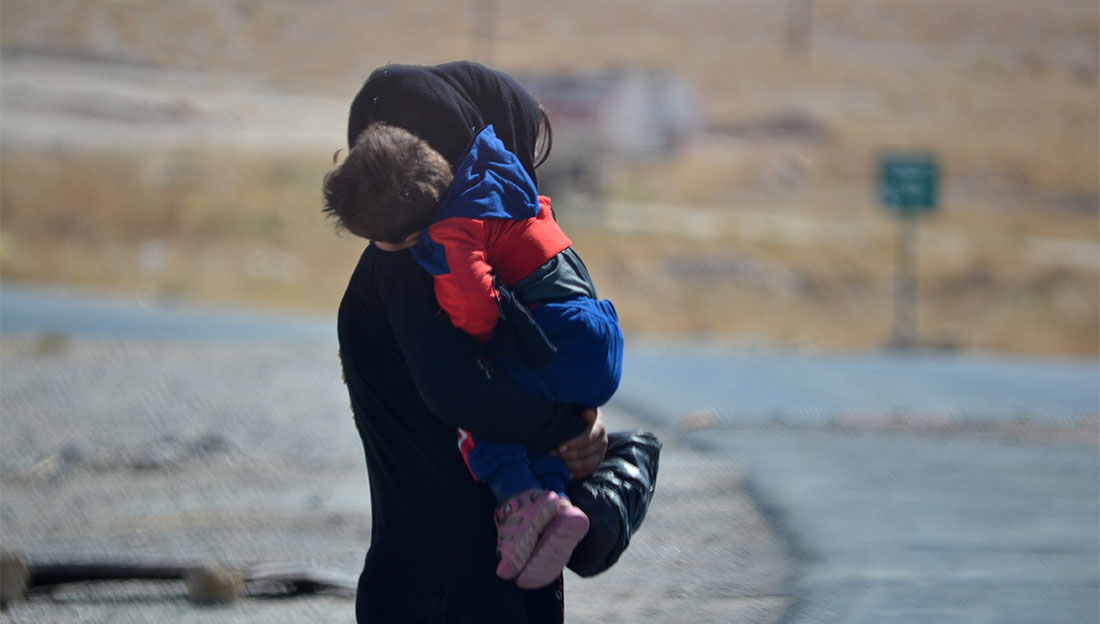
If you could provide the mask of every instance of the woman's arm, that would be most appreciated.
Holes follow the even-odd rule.
[[[582,479],[592,474],[603,459],[608,447],[608,435],[601,416],[596,408],[583,410],[582,415],[587,425],[580,435],[562,444],[551,452],[565,463],[571,476],[575,479]]]
[[[495,442],[517,444],[539,449],[551,449],[581,433],[587,427],[576,407],[546,401],[528,393],[505,373],[488,366],[480,359],[480,347],[473,338],[453,326],[436,302],[431,277],[412,262],[417,270],[406,272],[404,279],[396,280],[386,298],[387,311],[397,342],[402,349],[408,369],[425,404],[444,422],[467,430]]]

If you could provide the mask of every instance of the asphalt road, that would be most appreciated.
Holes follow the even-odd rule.
[[[654,345],[628,344],[626,379],[610,410],[656,430],[670,444],[668,486],[623,575],[582,583],[574,620],[647,621],[848,622],[1095,622],[1100,615],[1100,462],[1097,457],[1100,372],[1096,361],[949,355],[745,353],[698,345]],[[361,452],[332,401],[342,395],[330,342],[295,334],[311,323],[289,320],[285,331],[241,342],[186,332],[166,342],[155,333],[195,319],[185,313],[158,330],[65,341],[72,328],[34,326],[16,331],[7,286],[0,293],[0,328],[5,334],[2,381],[4,506],[0,535],[43,536],[31,545],[35,553],[50,554],[90,538],[71,529],[75,521],[112,529],[95,533],[95,549],[187,553],[244,562],[274,551],[355,571],[368,528],[361,483],[346,476],[361,473]],[[21,485],[45,459],[61,466],[40,484]],[[244,502],[219,470],[249,480]],[[54,517],[40,510],[59,503],[78,517]],[[122,474],[130,485],[124,494],[102,477]],[[12,426],[12,413],[24,423],[55,422],[55,427]],[[157,363],[151,385],[129,385],[147,373]],[[128,312],[160,318],[154,309]],[[167,470],[172,482],[151,478]],[[225,328],[217,313],[206,321]]]
[[[754,431],[698,432],[689,436],[698,447],[745,461],[753,495],[791,547],[796,577],[790,590],[796,598],[786,622],[868,623],[895,622],[1022,624],[1095,622],[1100,615],[1098,473],[1096,431],[1093,427],[1085,439],[1071,444],[991,437],[971,433],[919,435],[904,432]]]
[[[362,452],[348,409],[331,328],[326,322],[284,318],[255,320],[241,310],[164,309],[73,293],[10,290],[4,285],[0,294],[0,544],[35,562],[124,560],[159,564],[217,562],[231,566],[287,562],[354,577],[360,569],[370,536],[370,505]],[[591,580],[566,574],[566,612],[569,623],[660,621],[679,624],[735,619],[746,624],[769,624],[779,619],[792,601],[784,588],[791,571],[785,547],[746,491],[739,466],[729,458],[694,451],[670,432],[662,455],[657,497],[641,530],[614,569]],[[181,582],[73,585],[13,606],[0,620],[26,624],[69,622],[116,624],[155,622],[255,624],[274,622],[352,622],[354,605],[348,599],[322,596],[280,600],[243,600],[228,606],[201,607],[187,601]],[[643,426],[629,414],[610,408],[605,416],[614,430]]]
[[[794,598],[783,622],[874,623],[1091,623],[1100,619],[1100,443],[1100,366],[1095,360],[887,353],[827,354],[737,353],[710,346],[642,345],[633,349],[618,403],[652,422],[669,421],[692,448],[741,462],[753,498],[788,546],[794,571],[788,590]]]

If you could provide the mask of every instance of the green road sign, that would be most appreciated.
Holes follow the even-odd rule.
[[[930,212],[936,209],[939,166],[935,155],[927,153],[887,153],[879,156],[878,188],[881,203],[903,215],[914,215]]]

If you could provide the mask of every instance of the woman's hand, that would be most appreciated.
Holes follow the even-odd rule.
[[[564,462],[568,468],[572,478],[579,479],[586,477],[593,473],[603,458],[608,445],[607,431],[603,423],[602,417],[595,407],[582,411],[582,417],[588,425],[578,436],[562,444],[551,453]]]

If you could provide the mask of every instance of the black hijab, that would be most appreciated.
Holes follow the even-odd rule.
[[[354,99],[350,109],[347,141],[351,147],[359,135],[372,122],[383,122],[406,129],[424,140],[444,156],[455,170],[466,154],[470,143],[479,130],[490,124],[507,149],[516,155],[527,172],[536,182],[534,154],[541,117],[539,104],[519,83],[506,74],[469,61],[459,61],[435,66],[387,65],[372,72]]]

